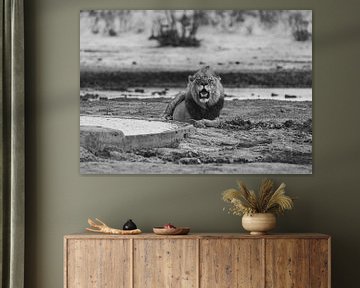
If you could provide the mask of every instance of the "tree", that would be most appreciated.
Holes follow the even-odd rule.
[[[162,15],[158,15],[153,22],[151,36],[148,38],[152,40],[157,40],[161,46],[171,46],[175,47],[179,46],[184,47],[190,47],[188,46],[196,47],[200,45],[200,40],[197,39],[196,36],[200,22],[202,12],[197,10],[192,11],[184,10],[180,13],[178,11],[170,10],[165,10]]]

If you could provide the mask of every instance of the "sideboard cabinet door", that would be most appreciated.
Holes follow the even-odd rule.
[[[67,262],[67,274],[65,287],[72,288],[127,288],[131,287],[131,249],[130,240],[107,240],[103,239],[99,240],[91,239],[67,239],[67,246],[66,254]]]
[[[198,240],[194,239],[171,239],[171,237],[168,239],[134,239],[134,288],[185,288],[197,288],[197,278],[198,274],[197,267],[197,246]]]
[[[312,239],[310,246],[310,288],[326,288],[330,287],[331,280],[330,277],[331,266],[330,255],[331,255],[330,248],[330,240],[324,239]]]
[[[263,287],[264,279],[263,274],[264,270],[263,255],[263,243],[261,239],[202,239],[200,242],[200,287],[225,288],[238,288],[236,287],[256,288]]]
[[[296,288],[302,288],[306,287],[313,288],[327,288],[329,284],[329,240],[325,239],[266,239],[266,253],[265,257],[266,261],[266,288],[285,288],[289,287]]]

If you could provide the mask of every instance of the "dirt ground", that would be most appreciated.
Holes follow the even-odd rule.
[[[80,147],[80,173],[85,174],[132,174],[143,173],[170,174],[174,173],[191,174],[214,173],[235,174],[307,174],[312,172],[312,102],[308,101],[300,102],[294,102],[274,100],[235,100],[226,102],[220,118],[220,125],[216,127],[196,128],[195,132],[180,142],[178,147],[171,148],[141,149],[127,154],[120,151],[103,151],[95,155]],[[121,99],[90,101],[81,101],[80,110],[81,115],[115,115],[127,117],[148,118],[157,119],[164,111],[169,99]]]

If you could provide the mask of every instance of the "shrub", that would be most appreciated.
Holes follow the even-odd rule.
[[[311,39],[312,34],[309,32],[308,27],[309,27],[309,23],[300,12],[298,12],[289,16],[289,22],[292,32],[293,38],[297,41],[307,41]]]
[[[196,34],[202,18],[202,11],[194,11],[191,15],[187,15],[185,10],[181,17],[178,17],[173,10],[166,10],[164,17],[159,17],[154,20],[152,30],[151,36],[148,38],[151,40],[157,40],[160,46],[171,46],[175,47],[179,46],[184,47],[196,47],[200,45],[200,40],[196,39]]]

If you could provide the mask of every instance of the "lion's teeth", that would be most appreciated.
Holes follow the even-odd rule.
[[[209,96],[209,94],[207,93],[200,93],[200,97],[203,98],[208,98]]]

